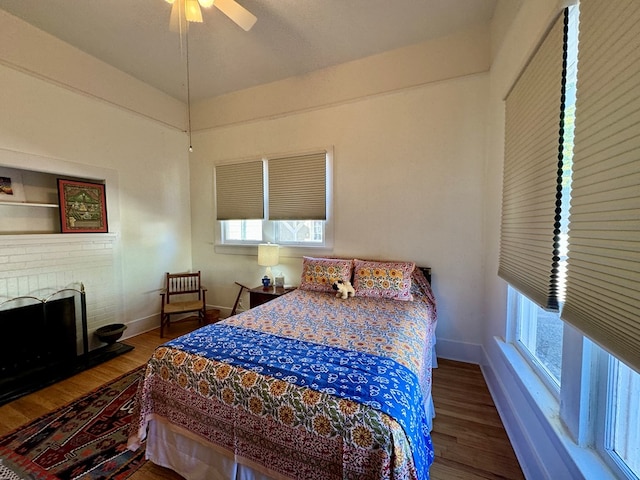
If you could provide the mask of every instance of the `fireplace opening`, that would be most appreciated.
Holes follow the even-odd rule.
[[[128,351],[134,347],[118,343],[117,348],[109,345],[89,351],[88,344],[85,292],[83,287],[82,290],[66,289],[57,292],[43,300],[33,297],[20,297],[0,303],[0,405],[8,402],[80,372]]]
[[[60,299],[0,311],[0,326],[5,340],[0,351],[0,374],[2,379],[7,381],[72,361],[77,357],[76,342],[75,302],[72,297]]]

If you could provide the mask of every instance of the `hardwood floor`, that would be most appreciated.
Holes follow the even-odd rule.
[[[436,454],[436,458],[430,470],[432,480],[511,479],[525,479],[514,453],[481,372],[479,366],[450,360],[438,359],[438,368],[434,369],[432,390],[436,413],[432,435],[432,439]]]
[[[525,479],[521,471],[478,366],[459,362],[439,359],[439,367],[434,370],[433,394],[436,411],[432,436],[437,458],[431,468],[431,480]],[[5,434],[22,425],[91,391],[96,388],[146,362],[157,345],[169,339],[182,334],[195,326],[194,322],[172,324],[170,332],[161,341],[157,330],[124,340],[128,344],[134,346],[134,350],[63,381],[0,407],[0,436]],[[134,480],[162,479],[167,480],[180,480],[184,478],[171,471],[148,462],[130,478]]]

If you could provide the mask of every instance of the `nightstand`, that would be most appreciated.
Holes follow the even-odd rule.
[[[265,288],[261,286],[249,290],[250,304],[250,309],[270,301],[282,295],[290,292],[296,289],[296,287],[275,287],[273,286]]]

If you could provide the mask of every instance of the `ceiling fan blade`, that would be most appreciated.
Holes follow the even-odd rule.
[[[214,5],[245,31],[249,31],[257,21],[257,18],[234,0],[214,0]]]
[[[181,1],[177,1],[172,4],[169,26],[170,24],[170,31],[176,32],[180,31],[180,27],[182,15],[182,12],[180,11],[182,3]]]

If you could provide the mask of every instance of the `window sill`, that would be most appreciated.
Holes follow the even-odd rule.
[[[559,402],[522,355],[514,345],[505,342],[497,337],[496,342],[508,365],[521,383],[522,390],[527,392],[529,403],[535,407],[536,418],[543,429],[553,435],[564,449],[563,456],[570,457],[566,460],[570,460],[585,479],[596,478],[603,480],[614,480],[618,478],[607,466],[596,451],[590,448],[577,445],[564,426],[559,415]]]
[[[313,256],[330,255],[334,249],[325,245],[326,246],[284,246],[280,245],[279,254],[282,257],[294,257]],[[257,255],[258,249],[257,244],[238,245],[220,244],[214,244],[214,253],[236,255]]]

